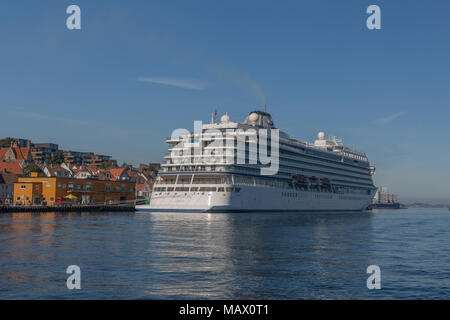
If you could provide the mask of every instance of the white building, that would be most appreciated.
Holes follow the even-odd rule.
[[[382,204],[391,203],[398,203],[397,195],[393,193],[388,192],[388,191],[387,187],[379,187],[376,192],[373,201],[373,203],[378,203]]]

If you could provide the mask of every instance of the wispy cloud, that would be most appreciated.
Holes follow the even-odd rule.
[[[398,113],[382,118],[379,119],[375,121],[376,123],[380,125],[384,125],[388,124],[392,122],[398,118],[406,114],[405,112],[398,112]]]
[[[205,90],[208,86],[206,82],[195,80],[190,79],[170,78],[145,77],[141,77],[136,80],[143,82],[146,82],[159,84],[172,86],[181,88],[185,89],[198,90]]]

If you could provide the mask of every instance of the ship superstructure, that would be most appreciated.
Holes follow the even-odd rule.
[[[336,137],[326,138],[325,133],[320,132],[315,143],[304,142],[291,138],[287,133],[277,130],[269,113],[261,111],[252,111],[242,123],[232,121],[227,114],[221,117],[219,122],[199,125],[193,132],[182,132],[167,139],[169,151],[154,186],[149,208],[153,210],[221,212],[238,211],[362,211],[368,207],[376,191],[372,178],[375,170],[364,153],[343,146],[342,141]]]

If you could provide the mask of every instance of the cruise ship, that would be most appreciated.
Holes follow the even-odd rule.
[[[341,140],[335,137],[326,138],[324,131],[319,133],[314,143],[304,142],[290,137],[287,133],[277,129],[270,114],[265,111],[252,111],[243,122],[236,122],[231,120],[228,114],[223,115],[218,122],[212,120],[210,124],[194,124],[194,131],[178,130],[166,141],[169,145],[169,152],[166,156],[153,188],[149,206],[138,206],[138,210],[181,212],[189,211],[200,212],[293,211],[363,211],[370,205],[376,191],[372,178],[375,170],[365,154],[344,146]]]

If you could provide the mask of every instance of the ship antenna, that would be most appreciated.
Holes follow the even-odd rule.
[[[266,104],[264,104],[263,109],[264,107],[264,111],[266,114]]]

